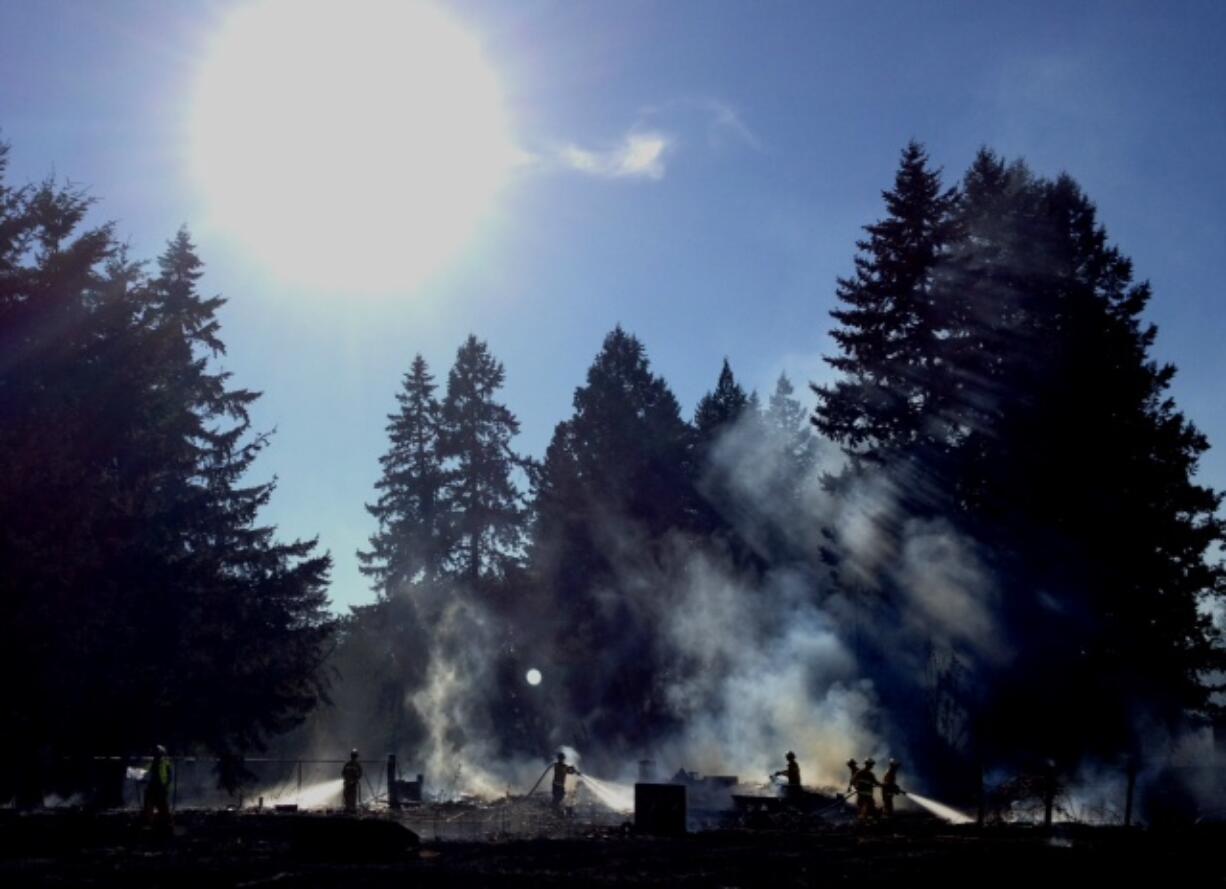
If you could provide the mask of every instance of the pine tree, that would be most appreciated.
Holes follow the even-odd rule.
[[[1133,283],[1131,262],[1108,243],[1092,204],[1067,175],[1050,182],[985,150],[975,160],[954,203],[917,201],[917,206],[941,207],[920,230],[948,233],[917,254],[924,262],[894,262],[908,243],[900,209],[902,173],[892,194],[891,228],[872,227],[853,282],[840,282],[840,297],[855,307],[840,314],[840,382],[821,390],[817,423],[857,458],[853,471],[930,487],[900,500],[889,530],[898,533],[910,517],[938,518],[982,553],[1000,603],[993,616],[1009,656],[1003,663],[968,641],[953,642],[952,661],[969,674],[960,703],[979,755],[987,760],[1042,755],[1065,759],[1134,751],[1146,730],[1219,715],[1210,680],[1225,660],[1215,632],[1200,608],[1223,595],[1223,569],[1212,554],[1223,538],[1219,494],[1194,481],[1198,458],[1208,446],[1204,436],[1177,411],[1167,392],[1175,370],[1150,358],[1155,331],[1140,319],[1150,295],[1148,285]],[[891,710],[914,726],[914,676],[906,669],[890,675],[904,641],[886,632],[883,651],[861,659],[880,664],[877,686]],[[885,609],[906,606],[907,589],[896,588],[885,565],[879,584],[888,595],[871,607],[878,626],[906,622]],[[904,303],[880,289],[884,281],[917,281]],[[923,744],[912,728],[910,742],[918,750]],[[940,192],[931,178],[923,194]],[[924,271],[899,278],[899,268]]]
[[[186,231],[180,230],[159,260],[160,273],[150,284],[150,334],[162,344],[150,383],[165,440],[167,479],[162,494],[166,514],[154,542],[169,557],[172,586],[153,598],[150,629],[168,624],[174,629],[147,641],[148,651],[169,658],[151,684],[150,716],[177,745],[201,742],[221,753],[260,747],[266,737],[296,724],[323,695],[321,666],[332,630],[325,594],[331,558],[315,553],[315,541],[277,542],[272,527],[258,525],[258,514],[274,492],[273,482],[246,486],[241,482],[268,441],[267,434],[251,434],[248,410],[259,394],[229,386],[230,373],[210,369],[210,360],[224,353],[215,312],[224,303],[219,297],[203,298],[196,292],[202,266]]]
[[[836,295],[843,306],[830,313],[842,325],[831,333],[840,351],[825,360],[843,376],[831,386],[814,386],[819,402],[813,421],[820,433],[838,443],[857,462],[881,462],[888,451],[913,443],[926,434],[925,421],[934,417],[933,403],[943,387],[935,378],[934,361],[939,351],[936,340],[942,323],[932,296],[936,269],[956,233],[952,212],[957,203],[956,191],[942,188],[939,170],[931,170],[923,147],[912,141],[904,150],[893,188],[883,193],[888,217],[864,228],[869,238],[857,242],[854,277],[839,279]]]
[[[782,485],[787,496],[794,497],[798,495],[803,479],[813,470],[817,459],[817,441],[806,418],[806,412],[794,395],[795,388],[786,374],[781,373],[763,416],[767,433],[772,439],[775,447],[784,457],[783,475],[788,480]]]
[[[652,536],[687,526],[694,520],[694,498],[690,481],[693,432],[680,415],[679,403],[663,379],[653,374],[642,343],[619,326],[607,336],[587,375],[586,384],[575,391],[573,416],[557,427],[543,466],[537,493],[537,512],[552,521],[553,498],[557,495],[560,514],[582,516],[587,510],[598,509],[629,517],[646,527]]]
[[[100,733],[90,721],[92,703],[106,691],[105,681],[114,677],[112,639],[86,629],[105,625],[122,601],[107,581],[105,570],[118,523],[110,515],[116,492],[95,449],[111,438],[109,424],[100,422],[99,357],[123,342],[98,343],[88,306],[101,284],[101,268],[115,252],[110,226],[80,230],[92,202],[79,192],[46,181],[37,187],[9,188],[4,180],[8,147],[0,143],[0,356],[0,512],[10,520],[0,523],[0,623],[7,637],[0,651],[0,715],[8,730],[0,740],[0,752],[8,762],[36,763],[38,750],[78,752]],[[13,775],[0,773],[0,795],[16,798],[19,805],[42,803],[35,768],[26,768],[24,786],[12,786]],[[84,737],[72,737],[76,726]]]
[[[756,395],[748,396],[736,380],[729,363],[725,357],[715,388],[700,399],[694,414],[695,444],[694,454],[695,484],[702,501],[696,518],[701,532],[719,539],[729,550],[738,563],[750,561],[752,548],[740,536],[746,533],[758,536],[749,525],[754,521],[745,514],[744,497],[738,495],[738,474],[741,468],[729,459],[727,444],[721,449],[721,440],[726,436],[735,437],[737,446],[760,439],[762,430],[760,406]],[[733,447],[732,453],[739,453],[741,447]]]
[[[471,582],[504,577],[521,555],[526,517],[521,495],[513,479],[513,471],[525,462],[511,449],[510,441],[519,431],[518,421],[508,408],[494,399],[505,380],[504,366],[491,355],[486,344],[471,334],[459,350],[448,380],[447,390],[441,412],[443,427],[441,454],[452,463],[445,493],[449,526],[454,530],[455,548],[450,559],[450,572]]]
[[[1083,751],[1117,752],[1139,742],[1138,720],[1175,730],[1183,719],[1219,713],[1205,679],[1224,659],[1200,604],[1221,595],[1223,572],[1211,554],[1225,531],[1216,513],[1222,496],[1194,481],[1197,462],[1209,443],[1167,395],[1175,369],[1149,357],[1157,329],[1140,320],[1151,294],[1147,283],[1134,283],[1131,262],[1109,243],[1092,204],[1072,179],[1038,180],[1021,164],[1008,165],[984,151],[967,176],[962,222],[968,237],[956,252],[954,299],[974,305],[964,329],[954,331],[951,366],[966,384],[959,443],[958,503],[999,558],[1007,588],[1006,613],[1015,633],[1043,642],[1023,644],[984,722],[995,730],[989,742],[999,749],[1028,745],[1070,758]]]
[[[362,572],[371,578],[381,596],[388,597],[418,581],[431,582],[441,577],[452,548],[442,495],[448,480],[441,455],[441,407],[434,396],[435,384],[424,359],[418,353],[396,396],[400,410],[388,417],[389,450],[380,459],[382,475],[375,488],[380,492],[377,503],[367,505],[368,512],[379,521],[379,530],[370,539],[371,550],[358,553]]]
[[[607,335],[583,385],[575,391],[573,416],[557,426],[535,483],[535,520],[530,564],[531,582],[546,596],[533,620],[555,652],[569,699],[568,713],[593,714],[584,724],[569,727],[581,738],[587,731],[604,738],[611,747],[622,741],[631,746],[657,732],[670,719],[657,683],[664,653],[656,649],[657,628],[646,621],[652,611],[640,597],[665,594],[636,582],[637,565],[650,565],[674,533],[686,533],[695,528],[699,507],[692,480],[693,431],[680,415],[680,406],[664,380],[652,372],[642,343],[619,327]]]
[[[114,243],[110,226],[82,230],[90,200],[49,181],[34,189],[9,190],[0,185],[0,394],[0,510],[23,520],[0,529],[0,605],[9,636],[0,668],[13,682],[4,697],[5,759],[30,763],[34,748],[62,755],[143,750],[156,740],[183,751],[198,744],[222,753],[249,748],[300,718],[322,694],[320,667],[331,629],[324,592],[329,559],[312,553],[313,543],[278,544],[255,517],[272,492],[271,484],[243,487],[240,481],[267,438],[249,434],[248,408],[256,394],[228,386],[228,375],[210,369],[222,349],[215,314],[221,301],[196,295],[200,265],[185,231],[172,241],[153,280]]]
[[[699,441],[708,444],[714,441],[721,431],[736,423],[742,416],[749,404],[749,399],[744,390],[736,381],[727,358],[725,358],[714,390],[704,395],[697,405],[693,422]]]

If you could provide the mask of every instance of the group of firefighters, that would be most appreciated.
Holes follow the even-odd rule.
[[[878,811],[875,799],[875,788],[881,788],[881,814],[888,818],[894,814],[894,800],[897,795],[906,793],[898,785],[898,775],[902,765],[897,759],[891,758],[883,775],[879,780],[874,771],[876,761],[870,757],[861,764],[851,758],[846,764],[849,770],[850,779],[846,794],[855,794],[858,821],[865,822],[878,816]],[[787,766],[770,777],[785,777],[787,782],[784,788],[784,799],[795,805],[799,803],[804,793],[801,783],[800,769],[794,752],[788,751],[786,755]]]
[[[852,758],[846,763],[850,776],[847,794],[855,793],[858,820],[864,822],[878,815],[874,794],[877,787],[881,792],[881,813],[888,818],[894,814],[894,797],[905,793],[897,783],[901,764],[897,759],[890,758],[886,771],[879,780],[874,772],[875,760],[870,757],[861,764]],[[169,801],[171,785],[171,767],[164,748],[158,745],[147,775],[144,803],[146,817],[162,825],[168,825],[170,820]],[[358,749],[353,749],[342,769],[343,800],[345,811],[354,812],[358,807],[360,783],[363,776]],[[803,796],[800,769],[794,752],[788,751],[786,755],[787,766],[771,776],[786,778],[784,798],[796,805]],[[564,752],[558,752],[553,766],[552,800],[555,807],[560,806],[565,796],[566,776],[581,774],[575,767],[567,763]]]
[[[145,775],[145,785],[143,807],[146,820],[157,828],[168,829],[171,823],[170,802],[172,783],[171,763],[165,747],[157,745],[151,763]],[[363,774],[358,749],[353,749],[342,769],[343,798],[344,808],[347,812],[354,812],[358,809],[360,784]]]

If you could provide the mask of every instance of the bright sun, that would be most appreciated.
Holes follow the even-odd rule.
[[[498,84],[474,40],[432,6],[403,0],[350,0],[344,4],[303,0],[263,0],[233,11],[213,41],[197,84],[191,119],[191,165],[207,206],[209,224],[235,239],[283,279],[330,288],[386,291],[411,288],[451,259],[469,238],[515,160]]]

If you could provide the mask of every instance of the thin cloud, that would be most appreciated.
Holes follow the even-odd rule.
[[[700,104],[711,114],[710,133],[713,142],[717,142],[728,136],[756,150],[761,150],[763,146],[760,139],[748,126],[734,107],[718,99],[705,99]]]
[[[732,103],[710,96],[691,96],[672,99],[663,103],[645,106],[640,111],[640,125],[650,120],[669,119],[673,125],[696,131],[700,128],[705,130],[707,144],[714,149],[732,145],[750,148],[757,151],[764,151],[764,144],[755,131],[748,125],[738,109]]]
[[[618,179],[645,179],[657,181],[665,176],[665,156],[673,146],[672,140],[662,133],[631,131],[616,146],[603,150],[586,149],[572,144],[561,148],[558,159],[566,166],[576,171],[603,178]]]

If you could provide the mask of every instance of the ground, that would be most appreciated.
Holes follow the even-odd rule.
[[[294,886],[359,887],[455,886],[542,887],[624,883],[682,886],[824,886],[857,883],[881,884],[1016,885],[1026,884],[1143,885],[1197,877],[1197,885],[1226,886],[1221,854],[1226,833],[1212,827],[1169,833],[1113,828],[1063,827],[1050,835],[1035,827],[1010,827],[984,830],[917,824],[896,828],[721,829],[672,838],[641,837],[626,829],[592,828],[587,834],[560,839],[420,841],[397,822],[383,817],[346,818],[334,815],[256,815],[216,812],[178,813],[173,837],[160,838],[133,814],[52,813],[22,816],[9,811],[0,813],[0,885],[84,887],[290,887]]]

